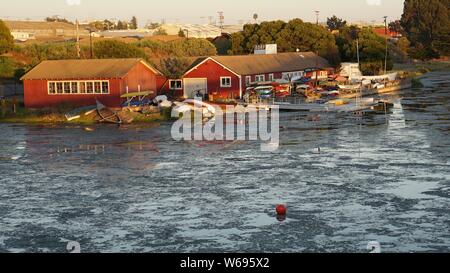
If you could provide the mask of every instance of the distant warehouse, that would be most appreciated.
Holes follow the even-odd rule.
[[[66,37],[76,37],[77,29],[75,25],[70,23],[62,22],[21,21],[10,21],[6,20],[8,21],[4,21],[6,25],[10,30],[15,40],[24,41],[31,39],[47,38]],[[81,35],[89,35],[89,32],[81,28],[77,31]]]
[[[103,104],[113,107],[119,107],[124,101],[120,96],[129,92],[150,91],[156,95],[157,87],[157,82],[164,78],[160,72],[141,59],[98,59],[96,60],[68,60],[44,61],[37,66],[22,77],[24,84],[24,96],[25,106],[29,108],[35,108],[52,107],[64,104],[70,104],[76,106],[83,106],[95,104],[95,98],[99,99]]]

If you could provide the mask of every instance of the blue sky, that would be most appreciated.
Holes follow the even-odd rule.
[[[306,21],[315,21],[315,10],[319,10],[322,21],[334,14],[349,21],[364,21],[368,22],[375,21],[381,22],[385,14],[392,20],[400,18],[403,7],[403,0],[317,0],[313,1],[297,0],[173,0],[121,0],[117,1],[105,0],[0,0],[0,18],[7,19],[27,19],[38,20],[48,16],[57,15],[71,19],[77,18],[84,20],[107,18],[114,19],[127,19],[134,15],[138,16],[139,24],[143,25],[148,21],[160,22],[164,18],[169,22],[206,23],[208,19],[203,17],[213,16],[216,21],[218,11],[223,11],[225,16],[225,23],[231,24],[250,21],[253,14],[257,13],[262,20],[301,18]]]

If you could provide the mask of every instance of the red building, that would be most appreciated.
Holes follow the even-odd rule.
[[[387,36],[389,38],[398,38],[402,37],[401,33],[395,32],[385,28],[386,27],[379,27],[377,28],[373,28],[373,32],[378,35],[384,38]]]
[[[319,73],[318,78],[327,78],[329,65],[325,59],[310,52],[299,52],[297,53],[285,53],[262,55],[226,56],[215,56],[198,59],[184,75],[182,79],[174,80],[169,80],[169,89],[172,93],[176,93],[187,98],[193,98],[199,90],[201,93],[209,95],[210,100],[221,99],[232,99],[241,97],[249,85],[256,82],[272,82],[278,79],[284,79],[288,80],[296,76],[316,77],[316,73]]]
[[[111,107],[119,107],[124,101],[121,97],[121,95],[128,92],[151,91],[156,95],[157,87],[157,81],[161,81],[164,77],[159,71],[151,66],[141,59],[96,59],[94,60],[70,60],[44,61],[38,65],[22,77],[24,84],[24,100],[26,108],[40,108],[57,106],[63,104],[69,104],[75,106],[80,106],[95,105],[96,98],[104,104]]]

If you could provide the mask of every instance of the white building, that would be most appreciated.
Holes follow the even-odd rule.
[[[14,40],[23,42],[28,41],[26,40],[36,39],[34,33],[30,32],[24,32],[15,31],[11,32],[11,34],[14,38]]]
[[[254,50],[254,54],[257,55],[262,55],[275,54],[279,53],[277,51],[277,44],[267,44],[263,45],[256,45]]]

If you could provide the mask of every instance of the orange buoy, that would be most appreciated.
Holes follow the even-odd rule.
[[[276,211],[277,215],[279,215],[283,216],[287,214],[287,209],[285,205],[280,205],[282,204],[278,205],[277,204]]]

